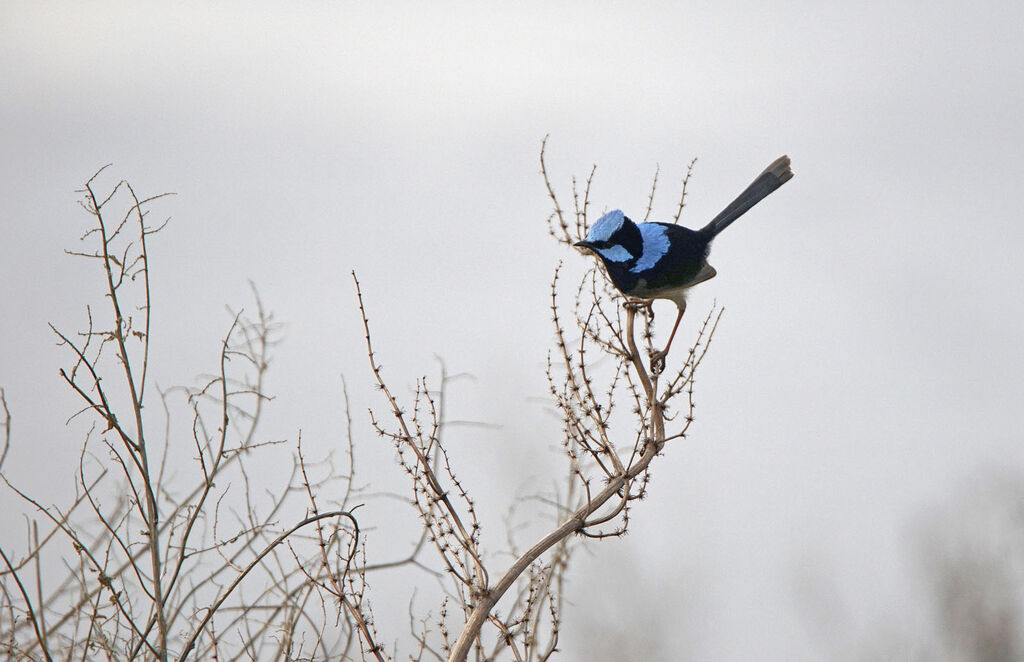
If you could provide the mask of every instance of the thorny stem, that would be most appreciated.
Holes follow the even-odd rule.
[[[624,472],[612,477],[601,491],[590,496],[587,501],[557,527],[520,556],[506,571],[495,585],[484,592],[475,606],[449,657],[449,662],[463,662],[492,610],[505,593],[513,586],[519,576],[546,551],[572,534],[581,532],[589,524],[588,518],[612,498],[625,489],[630,481],[643,473],[664,445],[664,404],[656,401],[657,376],[651,378],[639,357],[634,337],[634,320],[637,310],[637,306],[627,306],[627,337],[631,353],[630,359],[642,383],[650,408],[652,436],[639,457],[626,468]]]
[[[483,591],[488,584],[488,574],[480,559],[476,549],[475,538],[467,530],[458,511],[452,502],[447,491],[440,484],[429,459],[413,440],[416,436],[408,427],[405,416],[391,392],[387,387],[375,358],[368,323],[368,319],[362,297],[360,286],[354,270],[352,275],[355,286],[364,328],[368,355],[378,387],[385,395],[394,416],[402,431],[402,439],[415,454],[428,486],[437,502],[443,505],[444,510],[457,530],[459,543],[468,554],[473,564],[475,586],[471,587],[473,591]]]

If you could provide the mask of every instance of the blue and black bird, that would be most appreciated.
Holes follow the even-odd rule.
[[[769,165],[738,197],[701,230],[692,230],[673,223],[652,222],[634,223],[620,210],[614,210],[602,216],[589,230],[585,239],[574,245],[600,256],[612,284],[626,296],[644,299],[669,299],[677,304],[679,311],[673,330],[664,349],[651,357],[652,370],[660,371],[686,307],[686,295],[689,288],[714,277],[717,272],[707,261],[711,243],[719,233],[793,176],[788,156],[782,156]]]

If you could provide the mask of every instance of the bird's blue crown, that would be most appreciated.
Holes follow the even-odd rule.
[[[614,210],[603,215],[589,230],[586,237],[587,242],[607,242],[620,229],[627,220],[624,214],[621,210]]]

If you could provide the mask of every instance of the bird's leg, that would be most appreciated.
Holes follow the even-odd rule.
[[[665,369],[665,361],[675,335],[685,311],[686,305],[684,300],[679,306],[679,312],[669,339],[663,350],[653,352],[651,356],[651,362],[650,366],[653,374],[659,374]]]

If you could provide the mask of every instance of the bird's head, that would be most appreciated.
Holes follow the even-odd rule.
[[[589,230],[584,240],[574,243],[576,247],[595,254],[602,258],[607,266],[625,267],[636,263],[643,253],[643,239],[640,231],[636,224],[623,214],[622,210],[614,210],[602,216]]]

